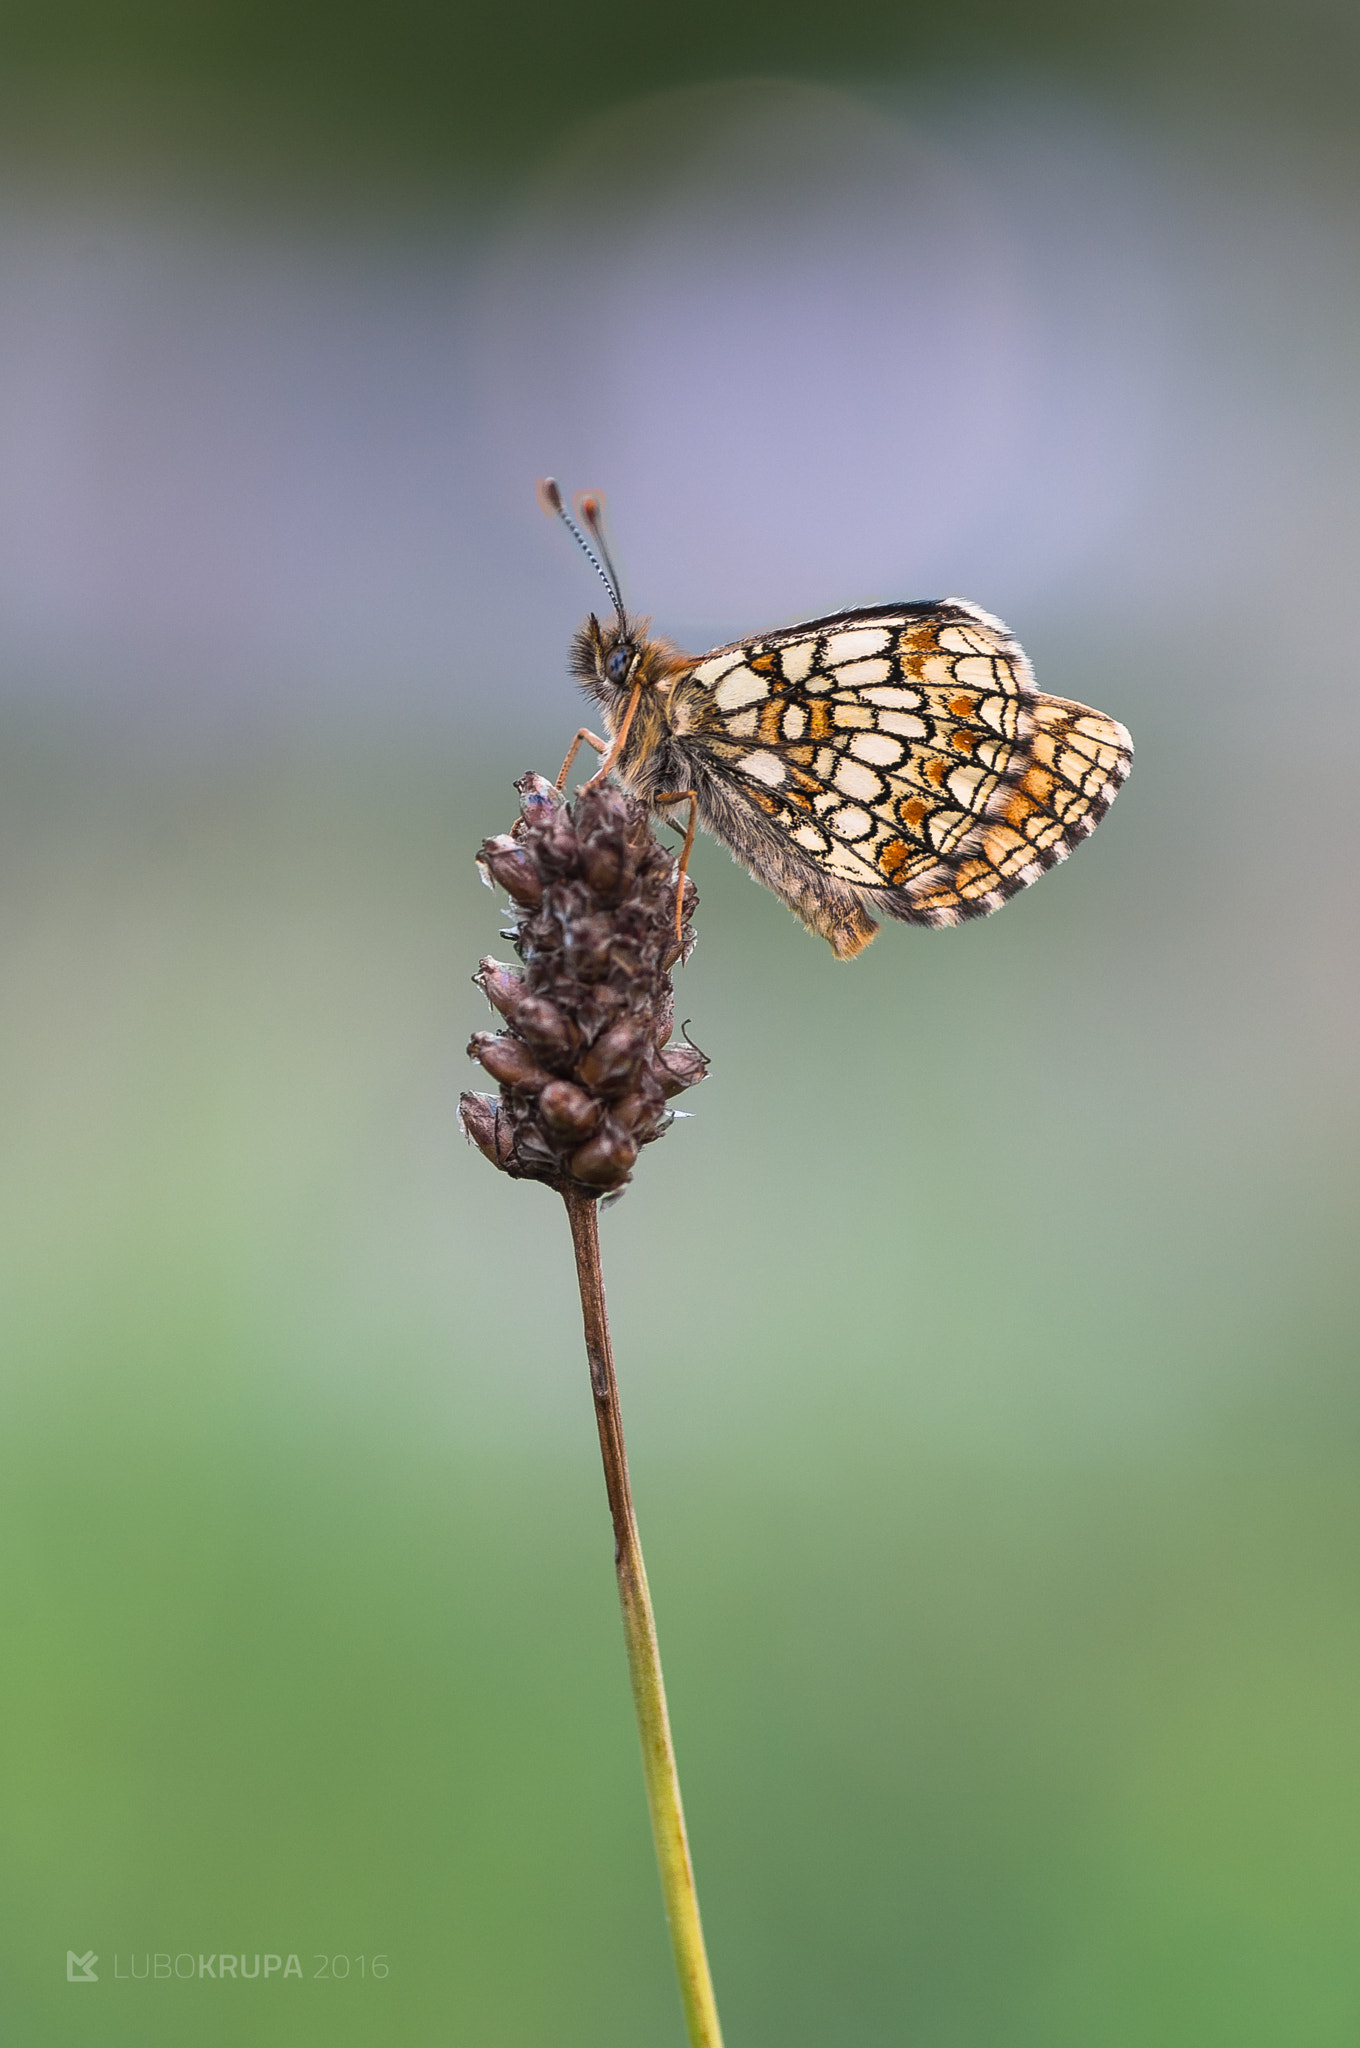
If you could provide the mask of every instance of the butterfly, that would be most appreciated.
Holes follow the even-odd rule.
[[[590,540],[567,511],[555,481],[539,484],[541,506],[564,520],[608,589],[616,617],[603,624],[593,613],[574,637],[571,668],[603,714],[608,740],[581,727],[558,780],[561,788],[580,745],[589,744],[603,756],[594,781],[611,772],[626,789],[671,822],[689,805],[682,876],[699,822],[843,959],[859,954],[879,929],[872,912],[923,926],[948,926],[989,913],[1068,855],[1100,822],[1132,765],[1128,730],[1103,712],[1038,691],[1024,650],[998,619],[964,600],[905,602],[844,611],[731,643],[701,656],[684,653],[626,614],[605,541],[599,497],[583,493],[576,507]]]

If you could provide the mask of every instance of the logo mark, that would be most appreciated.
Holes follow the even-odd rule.
[[[98,1959],[96,1952],[92,1950],[78,1956],[75,1952],[67,1950],[67,1982],[98,1982],[93,1966]]]

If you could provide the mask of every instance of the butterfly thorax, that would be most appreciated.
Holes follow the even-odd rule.
[[[573,645],[572,667],[586,692],[601,709],[611,737],[618,732],[636,688],[639,694],[623,750],[614,768],[620,782],[646,801],[687,784],[689,779],[673,743],[713,722],[711,694],[689,679],[698,659],[644,630],[649,621],[614,621],[603,625],[593,614],[578,632]]]

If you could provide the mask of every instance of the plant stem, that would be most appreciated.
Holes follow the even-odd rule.
[[[703,1938],[670,1730],[655,1625],[630,1489],[620,1406],[606,1311],[595,1198],[564,1189],[577,1269],[587,1352],[609,1504],[614,1527],[616,1571],[632,1690],[643,1757],[645,1781],[664,1901],[691,2048],[722,2048],[722,2039]]]

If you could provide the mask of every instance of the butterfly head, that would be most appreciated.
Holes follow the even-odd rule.
[[[682,657],[664,641],[652,637],[645,631],[648,621],[635,621],[623,616],[603,623],[592,613],[573,640],[571,667],[587,693],[607,711],[620,710],[636,685],[647,691],[667,686],[678,670],[692,666],[689,656]]]

